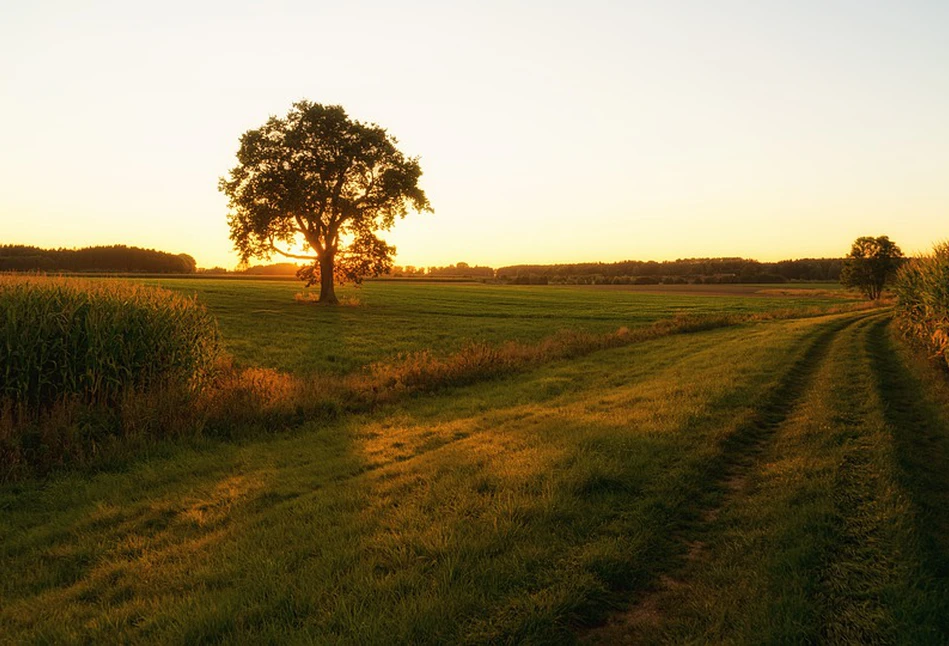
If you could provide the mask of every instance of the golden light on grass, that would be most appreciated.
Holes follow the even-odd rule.
[[[263,481],[259,474],[250,475],[240,474],[222,479],[209,495],[190,504],[180,515],[182,520],[192,522],[201,527],[222,523],[226,521],[233,507],[263,487]]]

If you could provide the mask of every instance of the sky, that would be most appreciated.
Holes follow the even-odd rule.
[[[404,154],[421,157],[422,183],[436,213],[410,214],[384,236],[398,248],[398,265],[555,263],[741,256],[768,262],[786,258],[844,256],[858,235],[887,235],[909,253],[925,252],[949,234],[949,3],[944,0],[756,0],[580,1],[338,2],[126,2],[39,0],[6,4],[0,11],[0,243],[60,247],[125,244],[193,255],[204,268],[237,264],[227,225],[227,202],[216,184],[233,166],[241,134],[288,110],[299,99],[342,105],[353,119],[380,124],[396,137]]]

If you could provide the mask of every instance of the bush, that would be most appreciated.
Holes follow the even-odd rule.
[[[949,241],[935,245],[933,253],[929,256],[914,259],[903,265],[897,273],[894,289],[897,296],[897,308],[899,316],[899,324],[904,333],[921,341],[937,356],[942,357],[949,365]]]
[[[207,378],[220,352],[219,332],[214,318],[196,301],[165,290],[118,281],[74,279],[39,276],[0,276],[0,399],[37,409],[72,396],[89,403],[112,403],[129,392],[156,387],[180,386],[194,390]]]

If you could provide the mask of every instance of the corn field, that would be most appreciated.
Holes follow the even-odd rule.
[[[213,316],[194,300],[160,289],[120,281],[38,276],[0,276],[0,399],[38,409],[73,395],[92,403],[110,403],[126,393],[161,385],[181,385],[196,389],[208,376],[220,352],[219,332]]]
[[[898,274],[894,290],[897,295],[901,329],[907,334],[923,342],[934,354],[949,363],[949,242],[943,242],[936,245],[931,255],[913,259],[902,267]]]

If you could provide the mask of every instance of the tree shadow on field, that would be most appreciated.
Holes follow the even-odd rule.
[[[901,483],[909,494],[916,511],[915,528],[920,541],[924,585],[931,603],[932,625],[937,627],[944,639],[949,639],[949,426],[943,410],[924,394],[927,386],[920,378],[919,371],[933,371],[923,379],[933,381],[940,395],[949,395],[949,385],[943,373],[932,366],[924,366],[920,357],[918,371],[904,361],[908,356],[894,341],[890,318],[875,323],[867,342],[867,349],[876,375],[876,386],[883,404],[884,416],[893,436]]]

